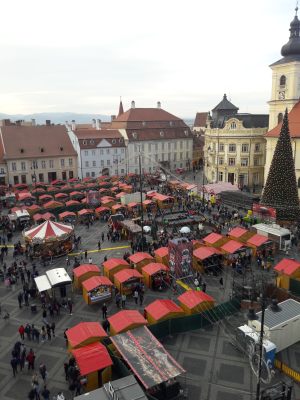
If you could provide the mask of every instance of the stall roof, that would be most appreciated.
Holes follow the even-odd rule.
[[[109,354],[105,346],[98,342],[76,349],[72,350],[72,353],[75,359],[81,375],[87,375],[91,373],[105,368],[112,365],[113,363]]]
[[[88,272],[99,272],[100,274],[100,270],[98,266],[94,264],[83,264],[73,270],[73,274],[78,278]]]
[[[103,338],[108,336],[107,334],[99,322],[81,322],[66,331],[66,335],[68,339],[68,340],[72,347],[75,347],[79,345],[87,340],[91,338]]]
[[[47,290],[51,289],[51,285],[46,275],[42,275],[34,278],[37,288],[40,293]]]
[[[37,213],[33,215],[33,219],[34,221],[38,221],[42,219],[43,219],[43,215],[39,213]]]
[[[229,235],[236,238],[240,238],[242,236],[246,233],[249,232],[247,229],[239,227],[237,227],[233,228],[230,232],[229,230]]]
[[[112,209],[116,210],[121,209],[125,209],[126,207],[124,205],[118,204],[116,204],[112,206]]]
[[[63,284],[70,284],[72,280],[71,279],[67,272],[64,268],[56,268],[46,271],[46,274],[52,287]]]
[[[82,286],[88,291],[90,291],[100,286],[113,286],[113,283],[107,277],[103,276],[94,276],[82,282]]]
[[[169,250],[168,247],[162,247],[154,251],[154,254],[160,257],[164,257],[168,255],[169,254]]]
[[[95,211],[100,213],[105,211],[109,211],[111,210],[107,207],[101,206],[97,208],[96,209]]]
[[[115,267],[120,265],[124,265],[129,267],[129,265],[127,261],[123,259],[119,258],[110,258],[110,259],[104,262],[103,263],[102,265],[106,268],[104,269],[111,270],[115,268]]]
[[[127,268],[115,273],[114,277],[121,283],[123,283],[127,281],[132,278],[142,278],[143,276],[138,271],[134,269]]]
[[[59,217],[62,218],[68,217],[71,216],[75,216],[76,218],[76,214],[74,212],[66,211],[64,212],[59,214]]]
[[[173,197],[165,195],[158,193],[156,193],[153,197],[153,199],[160,201],[165,201],[171,199],[173,199]]]
[[[214,233],[211,233],[204,238],[203,237],[203,241],[209,243],[209,244],[213,244],[224,238],[224,236],[220,234],[216,233],[212,232]]]
[[[170,313],[184,314],[184,313],[183,309],[174,302],[172,300],[166,299],[158,299],[148,305],[145,309],[153,318],[157,320],[164,317]]]
[[[64,204],[68,207],[69,206],[76,205],[80,204],[80,202],[76,200],[70,200],[68,201]]]
[[[250,244],[255,246],[258,247],[266,243],[267,242],[271,242],[271,240],[267,237],[259,234],[255,234],[255,235],[251,237],[251,238],[247,240],[247,244]]]
[[[141,233],[142,231],[142,230],[141,226],[135,223],[133,222],[135,221],[129,220],[128,219],[126,220],[121,221],[121,224],[122,226],[130,231],[132,232],[130,233]]]
[[[128,207],[133,208],[137,206],[139,204],[136,202],[131,202],[127,204]]]
[[[142,252],[138,252],[133,254],[129,257],[129,259],[132,263],[136,264],[146,259],[154,260],[153,259],[153,257],[148,253]]]
[[[83,209],[79,211],[78,210],[78,215],[83,216],[81,215],[93,214],[94,212],[94,210],[90,209]]]
[[[152,334],[146,327],[140,327],[133,330],[111,337],[111,339],[117,349],[146,389],[150,388],[167,381],[185,372],[184,370],[165,349],[162,345]]]
[[[30,218],[30,215],[26,209],[19,209],[21,210],[16,210],[15,213],[18,218],[22,217],[26,217]]]
[[[281,260],[274,268],[275,271],[284,273],[286,275],[292,275],[296,270],[300,268],[300,261],[292,259],[285,258]]]
[[[202,246],[193,251],[193,255],[198,258],[198,259],[203,260],[212,256],[221,254],[221,252],[217,249],[212,247],[208,247]]]
[[[161,263],[157,263],[153,262],[154,263],[149,263],[141,269],[149,275],[154,275],[161,271],[169,271],[169,268],[165,265]]]
[[[281,325],[291,320],[292,319],[300,316],[300,303],[293,299],[288,299],[278,304],[278,309],[274,312],[270,306],[265,311],[265,316],[264,323],[267,328],[272,329]],[[260,322],[261,320],[261,312],[256,313]]]
[[[234,240],[230,240],[222,246],[221,249],[228,253],[232,254],[236,252],[238,250],[244,246],[243,244],[238,242]]]
[[[153,201],[148,199],[144,200],[143,203],[144,205],[148,205],[153,204]]]
[[[204,292],[202,291],[201,291],[190,290],[185,292],[181,295],[178,298],[179,301],[184,304],[191,309],[197,306],[203,302],[214,302],[214,299],[210,296]]]
[[[113,314],[110,318],[109,316],[108,320],[113,327],[116,332],[120,332],[125,329],[135,324],[142,324],[146,325],[148,323],[147,321],[139,311],[135,310],[123,310]]]

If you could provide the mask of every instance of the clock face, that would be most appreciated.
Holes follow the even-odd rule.
[[[285,98],[285,92],[284,91],[280,91],[278,96],[279,98],[279,100],[284,100]]]

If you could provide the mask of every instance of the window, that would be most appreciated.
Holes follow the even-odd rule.
[[[85,150],[84,153],[85,156],[88,156],[88,150]]]
[[[26,163],[25,162],[21,162],[21,170],[24,171],[26,170]]]
[[[41,165],[44,170],[46,167],[46,162],[44,159],[42,162],[41,160]]]
[[[138,169],[135,169],[135,174],[138,174]]]
[[[183,160],[183,152],[180,152],[180,160]]]
[[[255,143],[255,152],[259,152],[260,150],[260,143]]]
[[[218,181],[222,182],[223,180],[223,173],[221,170],[218,174]]]
[[[49,160],[49,168],[54,168],[54,160]]]
[[[85,140],[83,140],[83,145],[86,145],[87,143],[87,141]]]
[[[178,154],[174,153],[174,161],[177,161],[177,155]]]
[[[116,144],[116,140],[114,138],[112,141],[112,144]]]
[[[283,114],[281,113],[279,113],[277,117],[278,122],[277,120],[278,124],[282,122],[283,118]]]
[[[155,151],[158,151],[158,144],[156,142],[155,147]]]
[[[94,177],[95,177],[95,172],[91,172],[91,176]]]
[[[254,184],[258,184],[259,182],[259,172],[255,172],[254,174],[253,172],[253,182]]]
[[[3,168],[1,168],[0,171],[1,174],[5,174],[5,169]]]
[[[100,163],[103,168],[104,165],[104,160],[101,160]]]
[[[90,144],[94,144],[94,140],[92,140],[94,139],[90,140]]]
[[[93,167],[96,167],[96,161],[93,161],[92,163]]]
[[[135,164],[139,163],[138,162],[138,158],[136,156],[135,158]]]
[[[61,167],[64,167],[65,163],[65,160],[63,159],[61,159]]]
[[[142,144],[141,149],[143,153],[144,151],[144,144]]]
[[[17,170],[16,163],[17,162],[12,162],[12,171],[16,171]]]
[[[219,165],[223,165],[224,163],[224,158],[223,157],[219,157],[218,159],[218,163]]]
[[[219,143],[219,152],[224,152],[224,147],[225,149],[224,143]]]
[[[121,174],[124,174],[125,172],[125,170],[123,169],[121,169]]]
[[[121,150],[121,153],[124,153],[125,151],[125,149],[123,147]]]
[[[73,164],[73,159],[71,158],[69,158],[69,166],[72,166]]]
[[[248,158],[241,158],[241,166],[244,167],[248,166]]]
[[[96,151],[94,150],[92,150],[92,156],[95,156],[96,155]]]
[[[88,172],[86,172],[86,177],[90,177],[90,173]]]
[[[164,151],[165,144],[166,143],[162,142],[161,147],[162,147],[162,151]]]
[[[155,154],[155,161],[158,161],[158,156],[159,155]]]
[[[186,151],[186,158],[188,161],[189,157],[189,153],[190,152]]]
[[[174,150],[177,150],[177,142],[175,140],[174,145]]]
[[[21,175],[21,183],[26,184],[26,175]]]
[[[114,154],[117,154],[118,153],[118,149],[114,149]]]
[[[235,158],[229,158],[228,163],[229,166],[235,166]]]
[[[283,74],[280,78],[280,86],[282,87],[286,86],[286,76],[284,75]]]
[[[107,160],[107,166],[111,165],[110,164],[110,160]]]
[[[74,176],[73,171],[69,171],[69,179],[73,179]]]
[[[242,152],[245,153],[249,152],[249,144],[242,144]]]
[[[38,169],[38,162],[34,160],[33,162],[32,160],[32,168],[34,169]]]
[[[236,144],[229,144],[229,152],[236,152]]]
[[[230,129],[234,130],[235,128],[236,130],[237,125],[236,127],[236,122],[232,122],[230,125]]]
[[[300,178],[298,178],[298,188],[300,188]]]
[[[44,174],[43,173],[39,173],[38,177],[39,175],[39,182],[44,182]]]
[[[183,147],[183,141],[180,141],[180,149],[184,148]]]
[[[254,166],[259,166],[260,164],[260,158],[258,157],[254,157]]]
[[[102,149],[100,149],[100,155],[103,155],[104,154],[104,150]]]
[[[138,148],[136,144],[134,146],[134,151],[137,152],[138,152]]]
[[[85,161],[85,167],[89,167],[89,161]]]
[[[107,149],[106,152],[108,154],[110,154],[110,149]]]
[[[171,148],[171,144],[172,143],[168,142],[168,150],[172,149]]]

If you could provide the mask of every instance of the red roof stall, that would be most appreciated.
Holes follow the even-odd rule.
[[[90,209],[81,209],[81,210],[77,212],[79,218],[87,218],[94,214],[94,210]]]
[[[86,303],[91,304],[104,301],[111,300],[112,296],[112,289],[113,285],[111,281],[105,276],[92,276],[92,277],[82,282],[83,293],[83,297]]]
[[[127,261],[123,259],[119,258],[110,258],[110,259],[104,262],[103,263],[103,271],[105,276],[112,280],[114,279],[114,274],[122,270],[123,269],[129,268],[129,265]]]
[[[82,286],[82,282],[93,276],[99,276],[100,274],[100,270],[98,266],[94,264],[83,264],[73,270],[74,280],[73,284],[76,289],[80,289]]]
[[[65,212],[59,214],[58,216],[60,221],[68,222],[75,223],[76,219],[76,214],[73,212],[69,211],[65,211]]]
[[[221,246],[229,239],[220,234],[216,233],[212,232],[214,233],[211,233],[204,238],[203,239],[204,243],[208,246],[217,247],[217,248]]]
[[[147,200],[144,200],[142,204],[145,211],[149,212],[154,211],[157,207],[155,202],[149,199],[145,199]]]
[[[244,243],[252,236],[253,236],[254,233],[244,228],[240,227],[236,227],[229,231],[229,235],[230,239],[236,240],[241,242]]]
[[[202,246],[193,251],[193,269],[197,271],[199,271],[203,273],[208,272],[214,272],[215,269],[218,268],[221,261],[220,259],[222,254],[221,251],[216,248],[212,247],[210,247]]]
[[[169,269],[170,268],[161,263],[150,263],[148,264],[142,268],[142,274],[144,278],[146,286],[153,289],[157,289],[162,290],[160,289],[166,288],[170,286]]]
[[[145,308],[147,317],[149,324],[154,324],[164,320],[172,319],[177,317],[184,316],[185,314],[182,308],[175,303],[171,300],[167,299],[158,299],[151,303]]]
[[[126,206],[120,204],[116,204],[111,207],[112,213],[113,214],[120,213],[124,213],[126,210]]]
[[[124,310],[119,312],[118,312],[108,318],[110,325],[110,333],[112,336],[138,327],[143,325],[147,325],[148,323],[147,321],[139,311],[135,310]]]
[[[272,248],[273,246],[273,242],[267,237],[259,234],[255,234],[247,240],[246,245],[251,248],[252,248],[253,253],[255,256],[258,250],[262,250],[264,247],[265,249]]]
[[[300,261],[292,259],[284,258],[274,267],[274,271],[276,271],[278,275],[277,278],[277,287],[279,287],[288,290],[290,289],[290,279],[300,281]]]
[[[230,240],[222,246],[221,249],[225,254],[233,254],[239,251],[243,248],[243,244],[238,242],[234,240]]]
[[[85,386],[86,392],[91,391],[96,389],[111,380],[111,367],[113,363],[109,354],[106,348],[103,344],[99,343],[93,343],[78,349],[71,350],[74,357],[78,368],[80,372],[80,376],[86,377],[87,380]]]
[[[107,334],[99,322],[82,322],[66,330],[66,334],[68,342],[68,347],[69,351],[75,349],[85,346],[92,343],[99,342],[104,338],[108,336]]]
[[[156,262],[161,263],[167,266],[169,266],[169,251],[168,247],[162,247],[154,251],[154,255],[155,259]]]
[[[158,207],[161,209],[165,209],[172,208],[174,205],[174,198],[170,196],[168,196],[158,193],[156,193],[154,197],[153,195],[153,200],[157,202]]]
[[[184,293],[178,297],[178,302],[179,300],[180,305],[185,312],[185,313],[189,315],[192,314],[200,313],[206,310],[208,310],[214,307],[215,300],[210,296],[202,291],[198,291],[190,290]]]
[[[128,258],[131,266],[135,269],[136,269],[140,272],[142,271],[142,267],[143,267],[151,262],[154,262],[154,258],[148,253],[142,252],[138,252],[133,254]]]
[[[114,283],[117,288],[121,294],[132,294],[135,289],[137,285],[141,284],[143,280],[143,276],[137,270],[133,269],[124,269],[114,274]]]

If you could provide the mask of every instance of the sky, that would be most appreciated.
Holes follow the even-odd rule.
[[[271,89],[271,71],[269,65],[281,58],[280,49],[289,39],[289,25],[294,16],[295,0],[187,0],[153,0],[148,2],[139,0],[84,0],[11,0],[1,3],[0,46],[0,113],[68,112],[110,114],[116,114],[121,95],[125,111],[134,99],[137,107],[155,107],[160,100],[163,108],[177,116],[194,118],[196,111],[210,111],[222,98],[224,93],[243,112],[267,113]]]

